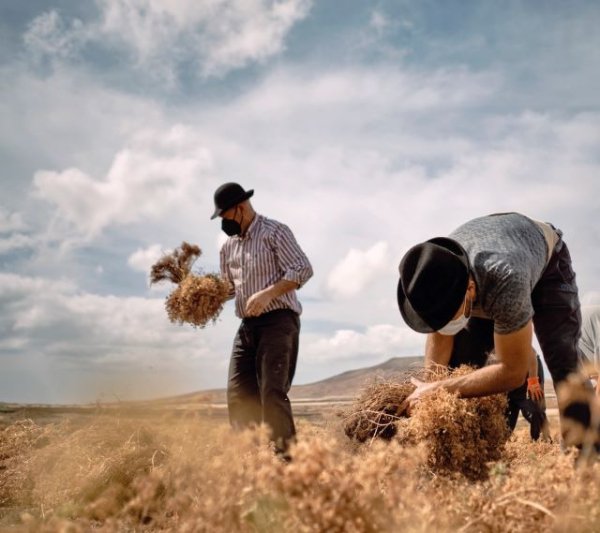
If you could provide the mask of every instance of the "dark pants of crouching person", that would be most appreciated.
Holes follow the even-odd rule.
[[[548,421],[545,411],[546,408],[544,396],[539,400],[534,400],[527,397],[527,382],[524,382],[522,386],[508,393],[508,402],[506,416],[507,422],[510,430],[513,432],[517,424],[519,413],[522,413],[524,417],[530,425],[530,435],[533,440],[538,440],[544,430],[549,438]],[[538,375],[541,388],[544,389],[544,373],[540,358],[537,355],[538,363]]]
[[[234,429],[243,429],[263,422],[269,426],[272,440],[278,453],[286,452],[295,435],[295,428],[290,401],[287,395],[294,376],[298,353],[300,322],[298,314],[290,310],[279,309],[256,317],[243,319],[235,338],[230,362],[227,394],[230,423]]]
[[[569,252],[566,243],[560,238],[555,246],[550,259],[540,279],[533,289],[531,296],[534,312],[533,321],[535,333],[555,386],[564,380],[571,373],[577,371],[580,359],[580,354],[577,346],[581,325],[581,316],[578,292]],[[463,363],[479,367],[485,365],[488,355],[494,349],[493,328],[493,321],[479,318],[471,318],[466,328],[458,333],[455,338],[449,366],[456,367]]]

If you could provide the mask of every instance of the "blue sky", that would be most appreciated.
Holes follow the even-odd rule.
[[[395,302],[398,262],[408,247],[430,237],[447,234],[464,221],[487,213],[516,210],[561,227],[571,250],[583,303],[600,303],[599,171],[600,167],[600,5],[594,1],[386,1],[228,0],[98,0],[88,2],[66,1],[3,2],[0,6],[0,166],[2,189],[0,203],[0,401],[65,402],[145,398],[224,386],[231,343],[238,323],[230,303],[216,325],[201,330],[169,324],[162,304],[171,287],[148,287],[148,267],[162,253],[187,240],[203,248],[196,267],[215,272],[222,235],[217,221],[210,221],[213,190],[231,179],[256,190],[252,203],[259,212],[289,224],[314,265],[315,277],[298,293],[304,305],[300,358],[295,383],[314,381],[351,368],[374,365],[390,357],[422,353],[424,338],[402,324]]]

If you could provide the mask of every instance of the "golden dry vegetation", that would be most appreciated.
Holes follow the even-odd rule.
[[[576,465],[575,455],[561,453],[558,444],[529,442],[527,429],[522,427],[486,466],[486,475],[475,481],[457,472],[439,471],[430,463],[431,449],[427,440],[412,446],[399,440],[370,439],[361,444],[347,438],[343,430],[344,418],[331,413],[318,424],[299,419],[297,440],[291,464],[281,462],[271,453],[264,430],[233,434],[222,417],[170,410],[133,414],[116,410],[110,414],[67,416],[45,423],[24,419],[11,422],[0,431],[0,526],[11,531],[80,531],[341,532],[407,531],[412,532],[598,531],[600,515],[600,466],[594,463]],[[554,434],[559,429],[553,419]]]
[[[196,274],[191,271],[193,264],[202,253],[201,248],[183,241],[180,247],[176,248],[170,253],[164,255],[151,267],[150,278],[150,283],[157,283],[167,280],[177,285],[168,296],[165,302],[165,306],[170,322],[181,324],[187,323],[200,328],[216,321],[228,297],[229,289],[226,282],[216,273]]]

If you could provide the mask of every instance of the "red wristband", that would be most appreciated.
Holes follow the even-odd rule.
[[[533,385],[539,385],[539,379],[536,375],[535,377],[530,377],[527,379],[527,383],[528,387],[532,386]]]

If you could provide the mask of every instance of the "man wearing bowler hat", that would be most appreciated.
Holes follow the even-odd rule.
[[[298,354],[301,306],[296,295],[296,290],[303,286],[313,273],[311,265],[291,231],[286,225],[256,213],[249,200],[255,191],[245,191],[239,184],[230,182],[219,186],[214,195],[215,210],[211,218],[221,217],[221,228],[229,237],[220,250],[220,267],[222,277],[230,283],[235,301],[236,314],[242,320],[234,340],[229,369],[227,395],[230,423],[236,430],[263,422],[269,426],[276,452],[285,458],[289,459],[288,448],[296,433],[288,393],[293,379]]]
[[[578,368],[579,356],[577,345],[581,324],[580,303],[569,251],[560,231],[550,224],[537,221],[517,213],[501,213],[477,218],[462,225],[446,237],[437,237],[412,247],[401,260],[397,299],[402,317],[412,329],[427,334],[425,349],[426,365],[438,364],[455,367],[464,362],[481,367],[467,375],[429,383],[415,381],[416,389],[405,402],[409,411],[421,397],[441,387],[465,397],[475,397],[510,391],[523,383],[527,374],[534,329],[555,386]],[[491,350],[495,352],[499,363],[482,366]]]

